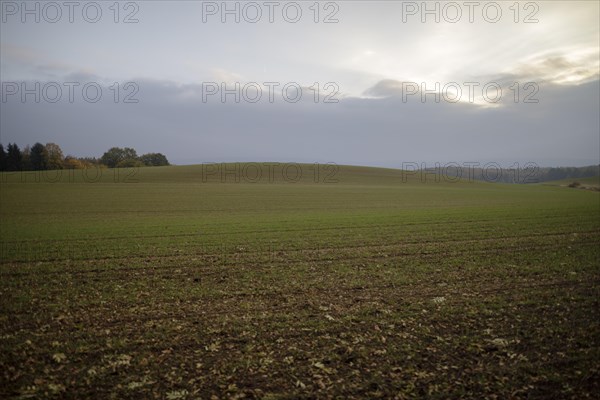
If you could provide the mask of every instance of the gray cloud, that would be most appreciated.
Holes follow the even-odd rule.
[[[403,162],[481,162],[496,161],[508,164],[515,162],[536,162],[541,165],[586,165],[599,162],[598,81],[576,86],[551,85],[541,88],[538,104],[508,103],[497,109],[476,107],[470,104],[404,102],[396,96],[384,98],[342,98],[338,104],[314,103],[309,95],[298,103],[288,104],[280,98],[273,103],[263,100],[257,103],[221,103],[218,98],[203,104],[200,85],[185,85],[149,80],[138,80],[138,104],[113,103],[111,93],[105,86],[103,100],[92,104],[77,98],[73,105],[64,100],[54,104],[29,102],[24,103],[12,98],[2,105],[0,116],[1,141],[23,145],[37,142],[58,142],[66,153],[98,156],[111,146],[132,146],[140,152],[162,151],[175,163],[194,163],[224,161],[277,161],[322,162],[400,167]],[[379,85],[384,89],[394,88],[393,81]]]

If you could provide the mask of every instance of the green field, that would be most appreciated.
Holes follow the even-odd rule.
[[[0,174],[0,398],[154,398],[177,399],[244,398],[537,398],[597,398],[600,388],[600,192],[547,185],[513,185],[472,182],[437,182],[389,169],[320,166],[302,165],[302,176],[278,166],[258,180],[255,169],[241,165],[224,177],[201,166],[143,168],[138,170],[71,171],[60,175]]]
[[[578,188],[597,190],[600,190],[600,177],[587,177],[583,178],[573,178],[560,180],[556,181],[546,182],[544,184],[548,185],[567,186],[574,183],[579,183]]]

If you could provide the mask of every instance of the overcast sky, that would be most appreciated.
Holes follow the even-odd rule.
[[[222,161],[296,161],[400,167],[403,162],[499,162],[505,164],[535,162],[543,166],[600,164],[599,11],[598,1],[545,2],[481,1],[472,7],[464,2],[427,2],[426,11],[421,1],[256,2],[151,1],[121,2],[118,13],[113,1],[76,2],[72,9],[62,3],[2,1],[0,26],[2,99],[0,114],[0,139],[3,144],[59,143],[66,153],[81,156],[99,156],[111,146],[135,147],[139,153],[164,152],[173,163],[183,164]]]

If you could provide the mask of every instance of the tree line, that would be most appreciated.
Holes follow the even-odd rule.
[[[600,165],[593,165],[581,167],[541,167],[535,166],[526,166],[523,168],[510,168],[506,169],[491,167],[487,169],[481,168],[459,168],[451,167],[443,170],[445,175],[452,177],[461,177],[467,179],[472,179],[498,183],[534,183],[570,179],[574,179],[600,176]]]
[[[31,171],[65,169],[106,168],[157,166],[165,166],[170,165],[165,155],[158,153],[149,153],[138,156],[135,149],[114,147],[105,152],[100,158],[90,157],[75,157],[70,155],[64,156],[61,147],[54,143],[48,143],[44,145],[38,142],[31,146],[27,145],[21,150],[16,143],[8,143],[6,150],[0,142],[0,171]]]

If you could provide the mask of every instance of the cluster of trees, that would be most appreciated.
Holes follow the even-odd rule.
[[[569,167],[547,168],[543,168],[539,171],[544,181],[548,181],[579,178],[599,176],[600,174],[600,165],[593,165],[595,166],[579,167]]]
[[[100,162],[110,168],[121,167],[161,166],[169,165],[167,157],[160,153],[148,153],[138,157],[136,150],[132,148],[123,148],[113,147],[103,154],[104,155],[100,158]]]
[[[504,183],[534,183],[568,179],[575,179],[579,178],[600,176],[600,165],[594,165],[582,167],[539,167],[534,164],[529,165],[525,164],[520,168],[499,169],[494,167],[488,169],[476,168],[469,169],[460,167],[456,168],[452,167],[445,169],[444,173],[451,177],[461,176],[462,178],[480,180],[491,182]]]
[[[31,171],[65,169],[81,169],[95,167],[105,168],[126,167],[161,166],[170,165],[167,159],[162,153],[150,153],[139,156],[133,148],[122,148],[114,147],[105,152],[101,158],[64,156],[61,147],[54,143],[48,143],[44,145],[36,142],[33,146],[27,146],[22,150],[14,143],[9,143],[6,149],[0,143],[0,171]]]

